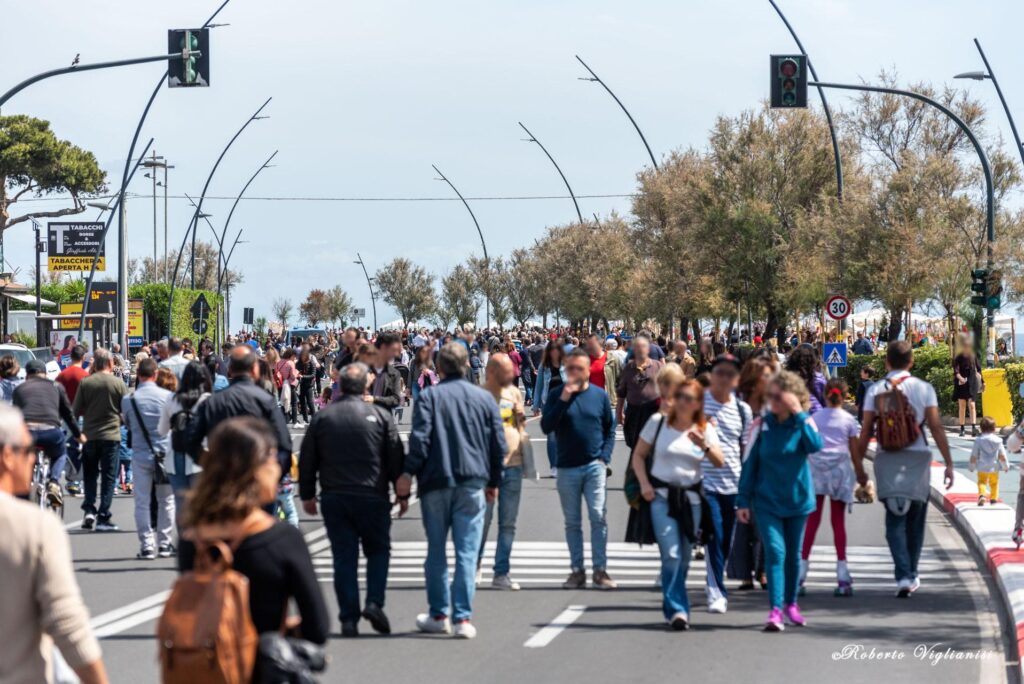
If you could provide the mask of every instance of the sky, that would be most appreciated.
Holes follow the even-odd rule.
[[[517,122],[522,121],[558,161],[579,198],[583,216],[628,213],[636,175],[651,160],[625,115],[600,85],[576,79],[587,74],[573,56],[579,54],[628,106],[658,158],[674,149],[703,145],[715,118],[755,107],[768,95],[768,54],[794,51],[795,45],[767,0],[585,0],[436,0],[376,0],[372,2],[232,0],[218,17],[211,38],[211,87],[160,91],[140,138],[171,163],[170,194],[199,196],[211,167],[230,137],[269,96],[268,119],[254,122],[226,155],[211,183],[204,207],[219,230],[244,183],[275,149],[275,167],[262,172],[235,213],[230,233],[245,229],[230,266],[246,278],[232,295],[232,327],[240,326],[243,306],[270,317],[272,300],[284,296],[297,305],[312,288],[343,287],[358,306],[372,310],[357,252],[372,272],[399,255],[411,259],[439,277],[481,247],[470,216],[430,166],[435,163],[470,201],[493,257],[530,244],[548,227],[575,219],[575,210],[556,171],[538,147],[525,141]],[[1006,0],[779,0],[824,81],[870,82],[880,69],[898,69],[901,82],[955,83],[988,105],[990,132],[1012,140],[992,82],[951,81],[952,74],[984,68],[972,40],[979,38],[1011,107],[1024,122],[1024,78],[1019,49],[1024,3]],[[44,70],[69,65],[77,53],[83,63],[159,54],[166,50],[166,29],[199,27],[221,0],[32,0],[0,0],[0,90]],[[58,77],[29,87],[5,105],[2,114],[26,113],[48,120],[58,135],[93,152],[116,189],[139,115],[164,67],[158,63]],[[153,254],[151,183],[139,171],[129,190],[127,251],[131,258]],[[31,226],[20,224],[5,235],[6,258],[26,279],[33,260]],[[184,197],[170,200],[169,241],[175,249],[185,234],[193,210]],[[108,276],[115,276],[116,234],[107,237]],[[828,96],[836,109],[848,106],[850,96],[833,90]],[[388,305],[377,302],[380,324],[398,317]],[[57,198],[30,206],[65,207],[69,200]],[[162,204],[157,233],[163,252]],[[541,196],[552,199],[471,199]],[[94,220],[92,209],[76,218]]]

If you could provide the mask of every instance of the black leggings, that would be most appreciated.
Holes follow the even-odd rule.
[[[298,403],[304,421],[308,422],[309,418],[313,416],[315,412],[315,408],[313,396],[313,380],[302,379],[299,384],[298,391]]]

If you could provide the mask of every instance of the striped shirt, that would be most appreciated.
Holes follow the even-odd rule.
[[[720,467],[705,466],[703,470],[704,476],[704,489],[709,492],[724,494],[737,494],[742,463],[741,432],[752,423],[752,411],[746,403],[734,397],[724,404],[715,400],[710,391],[705,391],[704,402],[705,415],[715,424],[718,434],[720,445],[724,458],[724,464]]]

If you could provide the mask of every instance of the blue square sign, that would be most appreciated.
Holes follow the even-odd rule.
[[[843,367],[847,366],[847,345],[844,343],[825,343],[823,346],[823,354],[826,365],[830,368]]]

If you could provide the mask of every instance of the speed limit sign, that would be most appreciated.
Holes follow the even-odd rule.
[[[841,295],[835,295],[828,299],[826,306],[826,312],[829,317],[834,320],[842,320],[848,317],[852,311],[852,305],[849,299]]]

